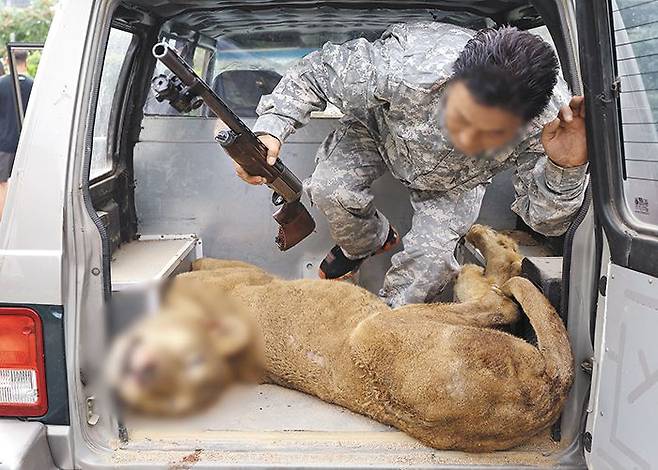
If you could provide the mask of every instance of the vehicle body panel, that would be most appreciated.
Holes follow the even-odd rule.
[[[612,264],[608,266],[606,295],[601,300],[602,308],[605,313],[601,323],[601,341],[597,348],[597,368],[593,379],[597,384],[597,391],[591,412],[592,422],[588,429],[592,436],[591,456],[589,462],[593,469],[606,468],[617,469],[628,468],[651,469],[658,461],[658,449],[655,445],[655,437],[658,430],[658,349],[655,339],[655,333],[658,329],[658,278]]]
[[[20,139],[3,220],[18,220],[19,214],[33,214],[33,217],[20,217],[20,223],[0,223],[0,302],[11,304],[25,304],[62,305],[63,276],[62,269],[66,175],[69,159],[71,132],[74,128],[76,91],[87,30],[87,21],[67,21],[65,15],[57,14],[51,28],[50,41],[46,44],[40,66],[40,74],[44,79],[35,81],[23,128],[24,135],[37,137]],[[57,46],[64,39],[67,47]],[[75,15],[82,20],[83,15]]]
[[[0,224],[0,303],[55,305],[65,326],[66,362],[52,367],[62,371],[63,384],[68,388],[67,408],[55,422],[72,426],[50,426],[6,420],[10,427],[26,433],[16,447],[41,453],[46,429],[54,461],[62,468],[168,468],[192,465],[196,468],[293,466],[297,468],[324,467],[419,468],[526,468],[532,466],[559,468],[584,468],[580,434],[590,375],[579,367],[561,428],[563,443],[560,449],[537,446],[478,456],[427,449],[398,431],[377,429],[343,431],[340,422],[331,424],[337,410],[310,397],[271,398],[281,413],[293,413],[282,407],[293,403],[310,427],[329,426],[318,431],[279,429],[253,430],[211,429],[204,433],[180,431],[153,435],[135,433],[127,440],[96,377],[107,334],[102,319],[110,281],[108,252],[89,199],[88,165],[93,144],[88,130],[97,100],[96,94],[111,11],[116,1],[60,2],[40,68],[41,79],[36,82],[24,129],[26,137],[21,141],[8,203],[7,220],[19,220],[18,214],[35,214],[15,224]],[[142,234],[199,233],[206,252],[215,256],[241,257],[287,277],[315,277],[317,265],[330,242],[323,218],[315,214],[319,224],[318,234],[301,249],[282,256],[271,242],[275,231],[267,190],[245,186],[234,177],[230,163],[210,138],[213,120],[198,118],[164,118],[146,117],[139,138],[134,141],[137,210]],[[599,251],[594,213],[585,206],[580,224],[574,231],[568,308],[570,315],[568,327],[577,363],[586,362],[593,354],[589,334],[596,297],[591,295],[598,279]],[[337,121],[316,119],[284,148],[285,161],[303,178],[313,170],[312,159],[304,159]],[[577,92],[579,88],[572,2],[535,2],[560,16],[562,33],[566,39],[560,58]],[[405,190],[387,176],[374,188],[384,210],[401,229],[409,226],[411,213]],[[201,22],[207,12],[218,7],[218,2],[136,0],[132,3],[159,7],[162,20],[185,9],[187,16]],[[431,7],[468,10],[500,16],[524,7],[525,1],[434,2]],[[373,291],[381,282],[389,257],[378,257],[363,269],[361,283]],[[491,208],[508,208],[511,195],[501,184],[500,199],[484,202]],[[512,229],[516,220],[507,216],[483,221]],[[250,2],[252,8],[276,8],[278,2]],[[356,2],[328,2],[336,5],[354,7]],[[322,408],[329,418],[319,424],[312,421],[322,417]],[[387,7],[398,8],[400,2],[385,2]],[[221,223],[208,223],[221,212]],[[431,2],[404,4],[425,7]],[[98,410],[98,420],[91,419]]]
[[[5,470],[49,470],[57,468],[53,462],[46,435],[46,426],[40,423],[32,422],[24,422],[12,419],[0,419],[0,436],[4,436],[0,441],[0,469]]]
[[[592,389],[584,438],[586,459],[590,468],[654,468],[658,459],[655,437],[658,432],[658,410],[655,405],[658,401],[657,372],[658,344],[654,339],[657,326],[658,296],[657,281],[658,227],[649,220],[640,221],[631,211],[626,199],[633,191],[624,156],[628,156],[629,132],[626,125],[647,124],[651,132],[645,146],[645,158],[650,159],[657,143],[652,127],[651,111],[658,108],[658,103],[651,99],[648,88],[642,87],[640,92],[629,91],[628,84],[642,84],[645,79],[637,74],[650,76],[655,69],[651,66],[640,67],[640,59],[655,55],[656,48],[638,54],[632,44],[651,45],[651,38],[637,36],[631,41],[625,31],[654,24],[648,14],[658,15],[658,6],[653,2],[625,2],[613,1],[584,2],[578,18],[581,32],[581,62],[587,99],[588,139],[593,185],[594,208],[605,238],[602,250],[592,369]],[[634,8],[651,8],[651,10],[634,14]],[[632,21],[629,25],[623,24],[622,16]],[[637,94],[628,100],[626,93]],[[629,72],[634,79],[626,80]]]

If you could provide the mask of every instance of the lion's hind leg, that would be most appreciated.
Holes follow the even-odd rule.
[[[428,321],[453,325],[459,325],[486,328],[497,328],[515,323],[519,317],[519,310],[515,303],[505,297],[490,292],[481,299],[460,303],[440,304],[411,304],[393,310],[392,314],[403,316],[415,316],[422,317]]]
[[[372,315],[361,321],[351,334],[349,340],[351,357],[367,385],[363,399],[364,407],[357,410],[404,431],[427,445],[439,448],[478,449],[480,442],[478,433],[489,434],[493,428],[471,430],[463,424],[480,419],[482,407],[471,407],[471,403],[491,405],[482,399],[478,380],[488,380],[477,376],[478,367],[488,359],[480,354],[479,343],[494,340],[503,349],[513,338],[505,333],[477,328],[468,328],[447,324],[438,324],[433,315],[424,315],[430,305],[417,305],[405,315],[398,314],[401,309]],[[456,321],[462,321],[464,316],[455,316]]]

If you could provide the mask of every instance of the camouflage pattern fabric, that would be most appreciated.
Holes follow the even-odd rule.
[[[375,208],[370,185],[388,169],[377,149],[377,145],[366,129],[356,121],[345,121],[329,135],[321,145],[316,157],[317,165],[313,175],[303,183],[313,205],[317,205],[327,218],[332,238],[343,250],[348,258],[355,259],[370,255],[384,244],[389,230],[389,224],[385,216]]]
[[[466,156],[453,148],[442,125],[442,96],[454,62],[474,31],[442,23],[414,23],[391,26],[376,42],[358,39],[339,45],[328,43],[293,66],[272,93],[260,100],[255,132],[270,134],[283,141],[296,130],[309,122],[311,112],[324,109],[329,102],[337,106],[345,115],[337,129],[328,136],[318,152],[318,166],[307,185],[310,196],[328,218],[332,236],[349,257],[356,258],[373,252],[383,244],[388,228],[388,221],[374,206],[369,184],[388,170],[411,190],[414,213],[412,230],[404,237],[404,251],[395,255],[380,294],[393,306],[426,301],[449,281],[458,267],[453,255],[455,244],[477,218],[485,186],[494,175],[515,166],[514,186],[517,194],[512,209],[532,228],[546,235],[563,234],[583,200],[586,181],[586,165],[564,170],[548,160],[539,141],[543,125],[555,118],[560,107],[568,103],[571,95],[564,81],[560,78],[547,109],[523,128],[513,145],[477,156]]]

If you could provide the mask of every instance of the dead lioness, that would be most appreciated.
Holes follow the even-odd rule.
[[[170,288],[161,314],[145,319],[120,340],[113,350],[112,380],[121,398],[135,409],[158,414],[179,414],[195,410],[213,401],[230,381],[248,378],[300,390],[398,428],[432,447],[480,452],[512,448],[548,427],[557,418],[572,382],[572,356],[565,328],[551,305],[531,282],[518,276],[521,260],[516,243],[488,228],[475,225],[466,236],[487,258],[486,269],[468,265],[461,270],[454,290],[459,303],[410,305],[393,310],[374,295],[349,283],[315,280],[284,281],[244,262],[203,259],[196,262],[192,272],[179,275]],[[519,312],[513,297],[521,306],[536,332],[538,347],[493,327],[516,322]]]

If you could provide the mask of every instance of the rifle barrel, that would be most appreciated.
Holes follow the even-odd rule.
[[[251,133],[251,131],[216,94],[204,81],[200,79],[194,70],[181,58],[179,54],[166,43],[158,43],[153,47],[152,52],[154,57],[159,60],[177,76],[187,86],[195,89],[196,93],[202,98],[205,103],[215,114],[220,119],[232,130],[237,134]]]

